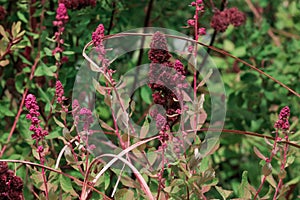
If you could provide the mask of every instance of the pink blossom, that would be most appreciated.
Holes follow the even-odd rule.
[[[104,32],[105,30],[103,24],[99,24],[95,31],[92,34],[92,40],[95,47],[96,45],[96,47],[100,45],[102,45],[103,40],[104,36]]]
[[[39,108],[36,101],[36,97],[32,94],[28,94],[25,99],[25,106],[28,111],[29,109],[29,114],[26,115],[26,118],[30,120],[31,120],[31,125],[29,129],[29,130],[33,132],[32,137],[32,139],[34,139],[38,141],[42,139],[47,135],[48,135],[48,132],[44,130],[40,127],[40,121],[38,118],[38,117],[40,114],[38,110],[39,110]]]
[[[64,4],[63,3],[59,3],[59,5],[56,11],[56,20],[59,21],[66,23],[67,22],[69,18],[67,12],[67,10]]]
[[[206,33],[206,29],[204,28],[199,28],[198,31],[199,35],[205,35]]]
[[[189,26],[194,26],[195,24],[195,20],[191,19],[190,18],[187,22]]]

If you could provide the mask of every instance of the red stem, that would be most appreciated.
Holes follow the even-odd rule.
[[[285,168],[287,157],[288,147],[288,143],[285,143],[284,148],[283,156],[283,160],[281,161],[280,174]],[[273,197],[273,200],[276,200],[277,194],[278,194],[280,189],[281,189],[283,183],[283,179],[282,176],[280,176],[278,184],[276,188],[276,189],[275,193]],[[289,139],[286,131],[285,134],[286,141],[289,141]]]
[[[271,154],[268,160],[266,160],[266,163],[271,163],[273,157],[275,156],[276,152],[276,148],[278,136],[278,129],[276,129],[276,134],[273,147],[271,151]],[[263,175],[263,180],[262,178],[261,183],[259,187],[256,192],[255,197],[254,195],[254,200],[257,200],[255,199],[259,196],[258,195],[260,192],[265,181],[267,176],[265,175]]]

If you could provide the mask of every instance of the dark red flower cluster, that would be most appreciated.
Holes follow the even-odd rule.
[[[57,20],[53,21],[53,25],[57,27],[58,30],[56,31],[54,36],[56,41],[58,44],[56,48],[52,51],[52,54],[55,55],[56,53],[60,53],[63,52],[63,48],[60,46],[64,44],[64,40],[60,38],[61,34],[63,33],[65,28],[65,24],[67,23],[69,19],[66,6],[62,3],[59,3],[59,5],[56,11],[56,19]]]
[[[157,111],[150,114],[156,121],[156,125],[159,130],[163,141],[164,141],[168,138],[165,134],[179,117],[181,112],[181,108],[180,103],[182,99],[181,95],[177,91],[177,89],[189,87],[184,83],[185,77],[185,72],[183,64],[178,60],[174,62],[170,61],[171,55],[168,51],[166,37],[158,31],[153,36],[150,46],[150,50],[148,56],[151,61],[149,73],[149,86],[153,93],[152,95],[154,103],[158,104],[164,107],[166,111],[166,117]]]
[[[59,4],[60,3],[66,4],[65,5],[68,9],[77,10],[90,6],[94,7],[95,5],[96,7],[96,0],[59,0]]]
[[[99,24],[95,31],[92,34],[92,40],[94,47],[95,47],[98,54],[98,57],[101,62],[103,68],[104,66],[105,70],[109,70],[106,68],[109,66],[109,61],[106,57],[105,59],[106,51],[103,41],[104,41],[104,39],[105,29],[103,25],[104,24]],[[110,70],[111,71],[107,71],[110,77],[112,75],[113,71]]]
[[[0,6],[0,21],[4,20],[6,16],[7,13],[4,7],[2,6]]]
[[[9,199],[18,200],[22,200],[24,199],[23,194],[23,182],[21,178],[17,176],[14,175],[14,172],[8,169],[8,166],[6,162],[0,162],[0,199],[4,199],[11,200]]]
[[[25,99],[25,105],[26,109],[30,112],[26,116],[27,119],[31,120],[31,125],[29,129],[29,130],[33,132],[32,137],[32,139],[37,140],[37,142],[45,137],[48,133],[47,131],[42,129],[40,125],[40,121],[38,118],[40,115],[39,110],[39,106],[37,105],[36,98],[33,94],[28,94],[26,98]]]
[[[276,122],[275,121],[274,127],[278,129],[284,130],[288,130],[290,127],[290,125],[288,119],[290,115],[290,110],[288,106],[286,106],[280,111],[279,118]]]
[[[148,54],[149,59],[154,63],[167,63],[171,56],[168,51],[166,37],[165,39],[164,35],[159,32],[156,32],[153,37],[151,42],[150,47],[151,48]]]
[[[237,27],[241,25],[246,21],[246,17],[244,13],[238,10],[239,9],[235,7],[231,7],[233,8],[226,9],[222,11],[216,11],[211,21],[211,27],[218,31],[223,32],[226,30],[229,25],[230,24],[235,25],[233,26]]]

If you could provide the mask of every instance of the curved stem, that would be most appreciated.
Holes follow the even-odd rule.
[[[139,146],[146,143],[158,138],[159,138],[159,136],[155,136],[150,138],[149,138],[142,141],[136,143],[123,150],[123,151],[118,154],[119,157],[121,157],[128,153]],[[96,176],[92,182],[93,183],[95,184],[105,171],[111,166],[119,159],[115,157],[105,166],[104,167]],[[85,175],[84,182],[86,181],[89,174],[92,166],[97,162],[99,157],[97,157],[97,158],[93,160],[89,166]],[[83,188],[82,196],[84,196],[90,192],[88,191],[84,191],[87,189]],[[87,184],[84,184],[84,188],[86,186]]]
[[[221,53],[221,54],[232,58],[240,62],[254,70],[265,76],[269,78],[273,81],[289,91],[295,95],[300,98],[300,94],[298,93],[294,90],[288,87],[288,86],[281,82],[276,79],[270,75],[264,72],[253,65],[235,56],[234,56],[227,52],[221,49],[217,48],[213,46],[208,45],[201,42],[196,41],[192,39],[180,36],[165,34],[165,36],[184,40],[196,43],[203,46],[211,49],[216,52]],[[121,34],[110,35],[103,37],[106,39],[117,37],[130,36],[138,35],[143,36],[153,36],[153,34],[139,33],[119,33]],[[90,42],[84,47],[83,54],[84,55],[86,56],[85,52],[86,48],[92,44],[92,42]]]

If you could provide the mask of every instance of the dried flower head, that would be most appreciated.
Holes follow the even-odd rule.
[[[216,11],[211,21],[211,27],[218,31],[223,32],[226,30],[230,23],[229,16],[228,18],[227,12],[221,11]]]
[[[22,200],[24,199],[22,189],[23,191],[23,180],[19,177],[14,175],[14,172],[10,170],[8,170],[7,163],[5,162],[0,162],[0,167],[3,166],[5,166],[5,170],[4,172],[0,174],[0,199],[7,199]]]
[[[218,31],[223,32],[226,30],[229,25],[230,24],[235,25],[233,26],[237,27],[241,25],[246,22],[246,17],[244,13],[238,10],[238,8],[235,7],[229,8],[222,11],[216,11],[211,21],[211,27]]]
[[[157,110],[150,115],[156,120],[156,125],[159,130],[160,138],[164,146],[164,142],[169,139],[167,132],[174,123],[175,121],[179,119],[181,111],[180,103],[182,99],[176,90],[179,88],[185,88],[188,86],[185,82],[185,72],[183,64],[179,60],[171,61],[171,54],[168,52],[167,43],[165,36],[159,32],[156,32],[153,37],[150,46],[150,50],[148,56],[151,61],[149,73],[149,86],[153,92],[152,95],[154,103],[162,106],[166,111],[165,115],[160,114]]]
[[[236,27],[237,27],[243,24],[244,22],[245,24],[246,19],[246,15],[242,12],[237,9],[239,8],[233,7],[228,9],[227,9],[224,11],[228,13],[226,14],[228,14],[230,23]]]

